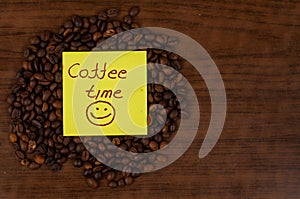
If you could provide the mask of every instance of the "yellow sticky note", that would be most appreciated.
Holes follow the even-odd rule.
[[[63,132],[64,136],[99,136],[122,135],[147,135],[147,68],[146,51],[93,51],[91,52],[63,52],[62,58],[63,64],[62,70],[63,82]]]

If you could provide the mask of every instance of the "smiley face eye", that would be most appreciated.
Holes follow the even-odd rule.
[[[97,110],[99,110],[98,106],[96,109]]]
[[[107,111],[107,108],[104,108],[104,111]]]

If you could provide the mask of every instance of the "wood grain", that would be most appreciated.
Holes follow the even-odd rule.
[[[0,198],[201,198],[299,198],[300,192],[300,35],[300,3],[296,0],[241,1],[237,0],[201,0],[181,1],[177,0],[121,1],[95,0],[73,1],[18,0],[10,1],[0,0],[0,7],[0,111]],[[16,72],[22,65],[22,52],[30,37],[45,29],[57,30],[60,24],[73,14],[84,15],[91,15],[110,7],[120,8],[124,14],[132,5],[140,5],[141,12],[137,19],[144,26],[153,26],[169,28],[185,33],[200,43],[210,54],[218,66],[225,84],[228,102],[228,110],[225,126],[219,141],[211,153],[203,159],[198,159],[198,152],[208,127],[210,114],[209,95],[201,77],[194,74],[192,69],[185,68],[184,73],[194,87],[200,101],[201,117],[199,132],[191,147],[179,160],[162,170],[140,176],[134,184],[125,188],[111,189],[104,185],[96,190],[89,189],[81,176],[80,171],[65,163],[64,169],[53,174],[44,167],[36,171],[31,171],[20,166],[8,141],[9,121],[5,99],[13,85]]]

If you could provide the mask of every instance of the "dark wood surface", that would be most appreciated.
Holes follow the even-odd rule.
[[[95,1],[91,0],[81,1],[67,1],[21,0],[7,1],[1,0],[0,5],[0,152],[0,198],[201,198],[300,198],[300,46],[300,4],[298,0],[243,1],[237,0],[181,1],[173,0],[161,1],[157,0],[141,1]],[[132,185],[125,188],[111,189],[103,185],[95,190],[88,188],[79,170],[72,167],[70,163],[65,164],[61,171],[53,173],[44,167],[35,171],[21,167],[15,157],[13,149],[8,140],[9,128],[9,119],[5,99],[13,85],[16,72],[21,66],[23,50],[28,43],[28,38],[45,29],[56,30],[60,24],[73,14],[84,15],[91,15],[110,7],[120,8],[124,12],[133,5],[140,5],[141,12],[137,19],[144,26],[154,26],[168,28],[183,32],[198,41],[210,54],[216,63],[222,75],[226,89],[228,102],[228,110],[225,126],[219,141],[211,153],[203,159],[199,159],[197,154],[208,127],[210,114],[209,96],[202,79],[185,70],[185,74],[192,84],[200,100],[201,116],[200,128],[196,138],[189,150],[177,161],[163,170],[143,175]]]

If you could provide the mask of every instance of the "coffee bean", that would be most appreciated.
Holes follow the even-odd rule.
[[[169,144],[165,141],[163,141],[162,143],[161,141],[159,148],[160,146],[160,150],[161,149],[167,146]]]
[[[124,17],[123,20],[125,23],[130,24],[132,23],[132,17],[129,15],[128,15]]]
[[[24,166],[28,166],[30,163],[30,161],[26,159],[22,159],[20,162],[21,165]]]
[[[28,147],[28,143],[21,141],[20,142],[20,147],[22,151],[27,151]]]
[[[154,151],[156,151],[158,148],[158,146],[157,142],[153,141],[152,140],[149,144],[150,149]]]
[[[119,10],[117,9],[112,8],[114,9],[110,9],[106,11],[107,17],[112,18],[112,17],[116,17],[119,13]]]
[[[84,24],[83,23],[82,17],[78,16],[74,16],[72,22],[73,20],[74,25],[78,27],[80,27]]]
[[[68,155],[69,153],[69,149],[67,147],[63,147],[60,151],[60,153],[64,155]]]
[[[26,134],[22,134],[21,139],[23,141],[27,143],[29,142],[29,139],[27,135]]]
[[[178,115],[178,111],[174,109],[174,111],[173,109],[169,115],[171,119],[173,119],[177,117]]]
[[[41,40],[44,41],[48,41],[50,38],[52,34],[50,31],[46,30],[42,32],[40,36]]]
[[[125,31],[130,29],[130,25],[126,23],[122,23],[121,26],[124,31],[125,29]]]
[[[93,41],[97,41],[102,37],[102,33],[100,32],[94,32],[93,35]]]
[[[97,188],[99,185],[99,183],[92,177],[90,177],[86,179],[86,181],[89,187],[93,188]]]
[[[34,161],[38,164],[44,164],[45,160],[45,157],[41,155],[38,155],[38,154],[34,156]]]
[[[101,171],[103,168],[103,166],[98,166],[100,165],[93,167],[92,171],[96,174],[94,175],[95,179],[101,179],[102,178],[102,174]]]
[[[21,113],[20,109],[14,108],[12,111],[11,116],[13,120],[16,120],[20,118],[21,117]]]
[[[106,20],[107,19],[107,15],[106,12],[102,12],[98,13],[98,19],[102,20]],[[95,20],[95,22],[96,22],[96,21]]]
[[[133,183],[134,179],[130,176],[129,176],[125,178],[125,181],[126,185],[129,185]]]
[[[52,165],[51,168],[52,171],[55,172],[61,169],[61,165],[58,163],[56,163]]]
[[[18,139],[16,134],[14,133],[10,133],[9,138],[10,138],[10,142],[13,143],[17,142]]]
[[[88,17],[88,19],[90,23],[91,24],[95,24],[98,20],[96,15],[95,15]]]
[[[29,164],[29,168],[33,170],[35,170],[39,168],[40,168],[40,164],[34,163],[36,162],[32,162]]]
[[[154,87],[155,91],[160,93],[164,91],[164,87],[161,85],[156,84]]]
[[[132,7],[129,11],[129,15],[133,17],[135,17],[139,14],[140,10],[139,7],[136,6]]]
[[[62,108],[62,104],[61,100],[55,100],[52,104],[53,107],[57,109],[58,109]]]
[[[93,173],[92,169],[84,169],[83,176],[86,177],[90,177]]]
[[[108,186],[112,188],[116,188],[117,186],[117,182],[113,181],[110,181],[108,184]]]
[[[48,109],[48,105],[45,101],[42,106],[42,112],[46,112]]]
[[[36,146],[36,142],[34,140],[30,140],[28,143],[28,152],[33,152],[35,150]]]
[[[115,34],[115,30],[111,28],[112,29],[108,29],[104,32],[103,37],[110,37],[114,35]]]
[[[87,161],[89,158],[89,152],[86,150],[85,149],[82,153],[81,158],[83,161]]]
[[[92,168],[92,164],[88,162],[84,162],[83,167],[87,170],[93,169]]]
[[[55,42],[59,42],[58,43],[63,41],[63,36],[59,34],[55,34],[53,35],[53,39]]]
[[[105,178],[109,181],[111,181],[115,179],[116,175],[114,171],[110,172],[106,175],[108,176]]]
[[[118,180],[118,186],[120,187],[124,187],[125,185],[125,183],[124,178],[123,180],[122,178]]]
[[[88,51],[90,49],[86,46],[80,46],[80,48],[79,46],[77,50],[80,51]]]
[[[81,159],[76,159],[75,161],[74,159],[73,165],[76,167],[80,167],[84,164],[83,163]]]
[[[155,92],[153,97],[156,102],[158,102],[162,100],[162,93],[160,93],[156,92],[156,94]]]
[[[15,153],[18,158],[20,159],[24,159],[25,157],[24,153],[21,151],[16,151]]]
[[[56,72],[55,75],[55,80],[57,83],[61,83],[62,79],[62,78],[61,74],[62,76],[61,72]]]
[[[47,101],[51,95],[51,91],[50,90],[46,90],[43,94],[42,96],[42,100],[45,101]]]
[[[32,120],[32,125],[38,128],[39,130],[42,126],[42,125],[38,120]]]
[[[80,137],[73,137],[73,142],[77,144],[83,143],[82,142],[81,140]]]

